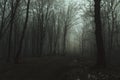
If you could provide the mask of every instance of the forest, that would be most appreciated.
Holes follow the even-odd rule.
[[[24,79],[29,80],[120,80],[120,26],[120,0],[0,0],[0,80],[20,80]]]

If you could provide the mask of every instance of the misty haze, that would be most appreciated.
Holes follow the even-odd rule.
[[[0,80],[120,80],[120,0],[0,0]]]

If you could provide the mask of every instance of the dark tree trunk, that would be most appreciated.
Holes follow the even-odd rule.
[[[39,27],[40,27],[40,42],[39,46],[40,44],[40,49],[39,56],[42,56],[43,52],[42,54],[43,50],[43,44],[45,35],[44,28],[44,17],[43,8],[42,10],[41,23]]]
[[[10,57],[12,49],[11,47],[13,47],[12,43],[12,39],[13,27],[14,22],[17,10],[20,0],[17,0],[14,6],[14,2],[12,0],[11,3],[11,17],[10,24],[9,37],[9,41],[8,52],[7,61],[9,62],[10,61]]]
[[[20,54],[22,50],[23,41],[25,36],[25,31],[26,33],[27,26],[29,15],[29,10],[30,0],[28,0],[26,13],[26,17],[25,22],[23,27],[23,31],[21,36],[20,41],[19,47],[17,53],[15,57],[15,63],[19,63],[19,60]]]
[[[84,54],[84,32],[83,30],[82,35],[81,46],[81,55],[83,58]]]
[[[13,24],[14,17],[13,10],[14,6],[13,8],[13,1],[11,1],[11,17],[10,24],[9,37],[9,42],[8,51],[7,62],[9,62],[10,61],[11,49],[12,46],[11,45],[12,41],[11,43],[12,36]]]
[[[105,59],[105,52],[103,40],[102,32],[101,21],[100,10],[100,6],[101,0],[94,0],[95,4],[95,6],[94,4],[95,9],[94,13],[95,11],[95,17],[94,15],[95,19],[95,34],[96,38],[97,50],[97,66],[101,67],[105,67],[106,62]]]
[[[66,24],[64,28],[63,41],[63,55],[67,54],[66,53],[66,43],[67,31],[67,27]]]

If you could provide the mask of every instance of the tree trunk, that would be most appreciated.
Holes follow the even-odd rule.
[[[94,13],[95,11],[95,17],[94,15],[95,19],[95,34],[96,38],[97,50],[97,66],[101,67],[105,67],[106,63],[105,58],[105,52],[103,40],[102,32],[101,21],[100,10],[100,6],[101,0],[94,0],[95,4],[95,6],[94,4],[95,9]]]
[[[12,37],[13,24],[14,17],[13,10],[14,6],[13,8],[13,1],[11,1],[11,17],[10,24],[9,37],[9,44],[8,49],[7,62],[11,61],[10,60],[11,50],[12,45],[11,47],[12,41],[11,43],[12,39],[11,41]]]
[[[28,0],[27,5],[26,17],[25,22],[23,27],[23,31],[21,37],[19,47],[17,53],[15,57],[15,63],[19,63],[19,60],[20,54],[22,50],[23,41],[25,36],[25,31],[26,33],[27,26],[29,15],[29,10],[30,0]]]
[[[14,6],[14,2],[12,0],[11,3],[11,17],[10,24],[9,37],[9,41],[8,52],[7,61],[9,62],[10,61],[10,57],[12,49],[11,47],[13,47],[12,43],[12,39],[13,27],[14,22],[17,10],[20,0],[17,0]]]
[[[66,43],[67,31],[67,27],[66,24],[64,28],[63,41],[63,55],[67,54],[66,53]]]

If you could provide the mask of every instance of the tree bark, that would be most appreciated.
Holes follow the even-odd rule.
[[[15,6],[13,1],[11,1],[11,15],[10,24],[9,37],[9,42],[8,51],[7,62],[10,62],[10,58],[12,49],[11,47],[13,47],[12,40],[13,26],[15,18],[17,11],[17,10],[20,0],[17,0],[15,3]]]
[[[30,0],[28,0],[27,4],[26,17],[25,22],[23,27],[23,31],[20,39],[20,45],[19,45],[17,53],[15,57],[15,63],[19,63],[19,60],[20,54],[22,50],[23,41],[25,36],[25,31],[26,33],[27,26],[29,15],[29,10]]]
[[[94,17],[95,19],[95,33],[97,48],[97,64],[96,65],[100,67],[105,67],[106,63],[105,58],[105,52],[103,40],[102,32],[101,19],[100,13],[101,9],[100,11],[100,6],[101,0],[94,0],[95,4],[94,6],[95,10],[94,8],[95,15]]]

